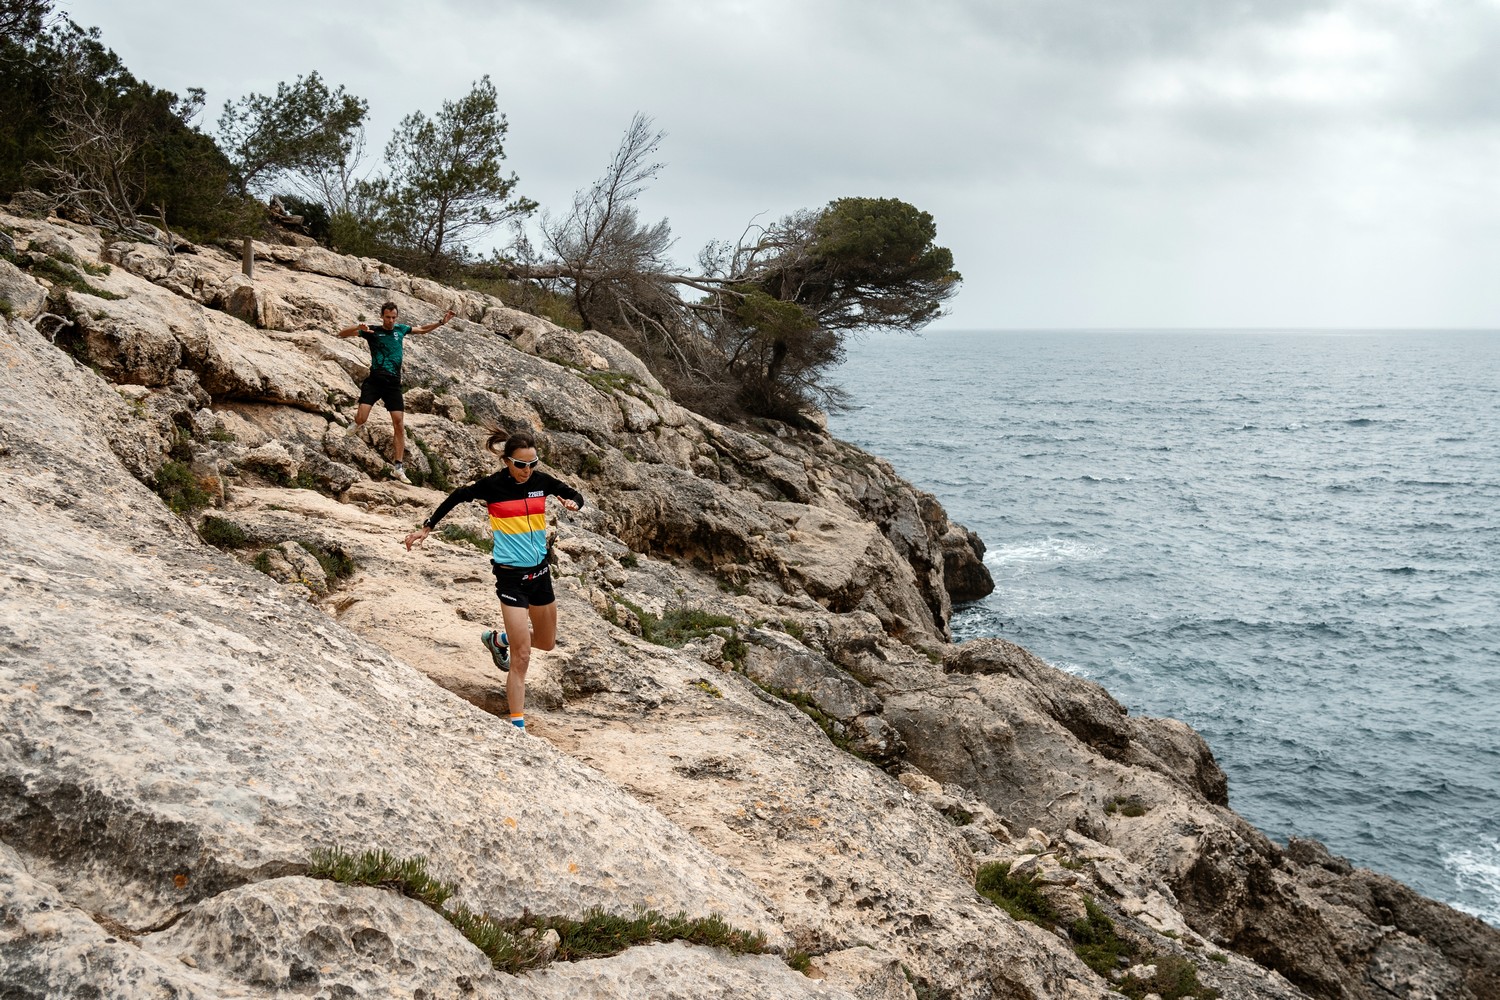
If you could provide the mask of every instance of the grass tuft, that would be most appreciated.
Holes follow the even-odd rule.
[[[449,542],[470,544],[481,551],[488,553],[492,551],[493,545],[493,538],[482,534],[471,528],[455,523],[450,523],[442,526],[439,531],[439,536]]]
[[[313,850],[307,875],[351,885],[384,887],[417,899],[437,911],[488,957],[494,968],[512,975],[545,964],[544,940],[547,930],[557,931],[559,941],[554,960],[575,961],[615,955],[632,946],[674,940],[746,954],[764,954],[767,950],[764,934],[737,929],[719,917],[691,918],[680,912],[673,917],[645,909],[630,916],[618,916],[595,908],[578,918],[526,915],[518,918],[502,919],[472,911],[461,903],[444,907],[456,892],[455,885],[435,879],[428,872],[425,858],[398,859],[381,848],[354,854],[336,847]]]

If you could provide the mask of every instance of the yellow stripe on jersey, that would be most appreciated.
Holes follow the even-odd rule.
[[[492,530],[503,534],[516,535],[525,534],[535,531],[545,532],[547,525],[545,513],[539,512],[529,516],[490,517]]]

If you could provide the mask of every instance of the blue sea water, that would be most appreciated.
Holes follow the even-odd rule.
[[[1500,332],[1402,331],[1006,332],[871,335],[855,343],[835,376],[853,405],[830,419],[833,433],[885,458],[984,539],[996,593],[954,613],[956,639],[995,635],[1019,642],[1057,666],[1100,682],[1135,714],[1176,717],[1202,732],[1229,777],[1231,806],[1273,838],[1313,837],[1337,853],[1500,926],[1500,410]]]

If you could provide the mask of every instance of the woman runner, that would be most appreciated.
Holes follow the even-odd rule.
[[[403,539],[407,549],[424,541],[445,515],[459,503],[477,501],[487,504],[493,533],[492,566],[502,607],[503,632],[483,631],[481,641],[500,670],[507,671],[507,700],[512,724],[524,730],[525,677],[532,649],[551,650],[556,645],[557,609],[547,560],[545,498],[556,495],[567,510],[579,510],[585,501],[581,493],[536,468],[540,461],[534,436],[529,430],[502,431],[492,434],[485,447],[502,455],[504,467],[496,473],[453,491],[421,526]]]

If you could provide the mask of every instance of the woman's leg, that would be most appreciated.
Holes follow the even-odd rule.
[[[524,714],[525,690],[525,676],[529,663],[532,641],[528,618],[528,609],[502,604],[502,618],[510,653],[510,666],[507,676],[506,688],[508,709],[513,717]]]
[[[546,605],[530,607],[531,643],[533,648],[547,651],[553,649],[555,645],[557,622],[557,606],[555,601]]]

